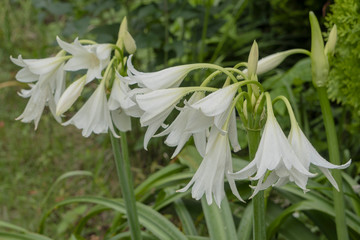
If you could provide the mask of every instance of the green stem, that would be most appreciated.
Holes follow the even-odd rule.
[[[110,134],[114,155],[117,172],[119,179],[122,194],[125,204],[127,215],[127,217],[131,233],[131,239],[137,239],[142,240],[141,234],[136,207],[136,202],[134,193],[133,188],[132,174],[131,174],[126,136],[126,133],[120,132],[121,139],[116,138],[111,134]],[[121,150],[120,147],[120,141],[121,143]]]
[[[266,239],[266,234],[265,215],[264,192],[265,191],[260,191],[254,196],[253,201],[253,217],[254,215],[253,224],[253,239],[256,240],[262,240]],[[255,156],[260,140],[260,130],[248,130],[247,134],[248,138],[249,148],[249,156],[251,160],[253,160]]]
[[[327,94],[327,91],[325,87],[318,87],[317,90],[320,103],[326,132],[327,140],[330,162],[337,165],[341,164],[340,158],[339,147],[333,118],[329,101]],[[342,188],[342,181],[341,174],[340,170],[334,169],[333,172],[333,176],[337,183],[340,191],[338,191],[333,187],[333,193],[335,209],[335,220],[337,232],[337,238],[343,240],[347,240],[349,239],[346,221],[345,215],[344,194]]]
[[[203,62],[204,56],[205,43],[207,32],[209,18],[210,10],[210,6],[206,6],[204,19],[202,33],[201,42],[199,58],[199,62]]]

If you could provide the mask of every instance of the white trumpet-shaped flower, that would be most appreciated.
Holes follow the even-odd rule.
[[[339,191],[338,185],[333,177],[328,169],[342,169],[346,168],[351,164],[351,159],[346,163],[342,165],[335,165],[327,161],[322,157],[320,155],[315,149],[306,137],[300,128],[297,123],[292,123],[292,125],[288,138],[294,150],[301,161],[304,167],[308,169],[311,164],[317,166],[335,188]]]
[[[226,176],[233,194],[240,200],[243,201],[237,190],[234,179],[229,177],[229,173],[232,172],[232,160],[228,136],[223,134],[214,126],[211,130],[208,142],[206,148],[206,153],[199,167],[190,182],[183,188],[177,191],[180,192],[186,192],[192,185],[192,197],[198,200],[205,194],[208,205],[212,204],[214,198],[216,204],[220,207],[221,202],[225,195],[224,188],[224,177]]]
[[[266,93],[267,100],[268,114],[267,119],[261,139],[254,159],[245,167],[239,171],[230,175],[235,179],[245,179],[249,178],[252,180],[258,180],[258,183],[254,190],[252,197],[256,195],[258,191],[265,189],[271,185],[278,186],[282,185],[289,181],[296,184],[305,191],[307,191],[306,186],[308,178],[316,175],[309,172],[307,167],[304,166],[293,148],[283,132],[276,119],[272,110],[270,96]],[[265,179],[268,171],[270,171],[269,176]]]
[[[190,91],[186,88],[173,88],[169,89],[162,89],[148,92],[144,94],[140,94],[136,96],[136,100],[139,106],[144,112],[140,119],[141,126],[149,126],[145,134],[144,143],[144,148],[147,149],[147,145],[150,139],[160,127],[164,122],[176,105],[181,99],[185,95]]]
[[[123,132],[131,130],[131,120],[130,116],[136,117],[140,117],[143,112],[131,97],[130,92],[131,89],[129,87],[126,78],[122,76],[116,72],[116,76],[114,80],[108,104],[114,124],[119,130]]]
[[[11,61],[17,65],[24,68],[17,73],[16,78],[18,81],[26,83],[35,82],[34,84],[30,84],[31,88],[30,90],[22,90],[19,95],[26,98],[30,98],[24,112],[16,119],[25,122],[29,122],[34,121],[35,129],[36,129],[44,108],[47,104],[56,119],[59,123],[61,120],[55,113],[56,104],[64,88],[65,83],[63,66],[66,59],[60,54],[54,57],[41,59],[22,59],[21,54],[17,59],[10,57]]]
[[[130,56],[127,62],[128,70],[128,74],[132,81],[131,83],[138,83],[139,86],[148,88],[152,90],[171,88],[175,88],[178,87],[189,72],[195,69],[194,65],[184,65],[167,68],[156,72],[145,73],[137,71],[132,64],[131,59],[132,56]]]
[[[193,108],[201,111],[207,116],[213,117],[221,114],[228,109],[233,100],[236,93],[238,89],[239,85],[235,83],[218,90],[210,94],[204,98],[193,104],[190,106]]]
[[[62,124],[65,126],[71,124],[75,125],[78,129],[82,129],[82,135],[87,138],[93,132],[97,134],[102,133],[106,133],[110,130],[114,136],[119,137],[116,133],[114,129],[106,96],[105,87],[105,82],[103,80],[91,96],[78,112],[69,120]]]
[[[110,60],[110,56],[112,48],[110,44],[105,44],[81,45],[78,39],[75,39],[74,43],[70,44],[61,40],[58,36],[57,41],[60,47],[64,50],[72,55],[72,58],[64,65],[64,70],[69,71],[76,71],[82,69],[87,69],[86,80],[86,84],[96,78],[100,79],[102,78],[101,71],[106,67]]]
[[[156,135],[156,137],[168,135],[165,141],[166,145],[173,147],[177,146],[171,158],[175,157],[181,150],[190,137],[193,136],[196,147],[201,156],[205,156],[206,140],[206,134],[209,128],[213,123],[213,117],[209,117],[197,110],[188,106],[189,105],[203,98],[205,94],[202,92],[195,92],[185,104],[176,118],[164,131]]]

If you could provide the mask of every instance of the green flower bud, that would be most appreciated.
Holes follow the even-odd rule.
[[[328,57],[328,55],[333,55],[335,51],[335,47],[337,39],[337,29],[336,25],[334,25],[331,30],[329,36],[328,40],[325,46],[325,53]]]
[[[312,80],[315,87],[322,87],[326,86],[329,70],[329,65],[327,56],[325,53],[323,40],[319,24],[317,19],[314,13],[310,11],[309,16],[311,28],[311,53],[312,75]]]
[[[257,41],[254,41],[249,54],[248,61],[248,77],[250,78],[253,76],[251,75],[256,75],[258,62],[259,55],[258,46],[256,42]]]
[[[121,23],[118,35],[118,39],[116,45],[118,47],[123,51],[125,46],[126,51],[130,54],[133,54],[136,50],[136,44],[130,33],[128,31],[127,23],[127,19],[125,16]]]

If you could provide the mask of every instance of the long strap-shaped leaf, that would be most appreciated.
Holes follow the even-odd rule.
[[[38,234],[26,232],[24,233],[18,233],[4,232],[0,231],[0,239],[3,240],[53,240],[49,238]]]
[[[21,233],[16,233],[0,232],[0,238],[1,240],[14,239],[23,239],[42,240],[52,240],[52,239],[42,235],[28,231],[28,230],[13,224],[7,222],[1,221],[0,222],[0,228],[10,229],[14,231],[20,232]]]
[[[305,199],[293,205],[285,210],[269,225],[267,229],[268,234],[268,239],[272,238],[271,237],[276,231],[281,222],[290,214],[292,214],[294,211],[313,210],[322,212],[330,216],[335,217],[335,212],[333,207],[330,202],[323,199],[318,196],[313,192],[309,192],[305,194],[300,190],[290,185],[285,185],[279,189],[281,193],[284,190],[298,196],[299,197]],[[351,212],[346,210],[347,223],[348,227],[354,231],[355,233],[360,234],[360,217]]]
[[[137,202],[137,206],[140,224],[146,228],[155,235],[158,239],[165,240],[187,240],[186,236],[180,231],[169,221],[164,217],[156,211],[149,207],[141,203]],[[108,199],[100,197],[94,197],[88,196],[86,197],[78,197],[67,199],[63,201],[58,203],[43,216],[40,226],[40,232],[43,232],[45,222],[47,217],[56,209],[62,206],[75,203],[90,203],[97,204],[108,207],[114,210],[125,214],[126,212],[125,206],[123,200],[119,199],[119,200]]]
[[[208,205],[204,196],[201,200],[203,210],[210,237],[210,239],[215,240],[223,239],[230,240],[237,240],[237,236],[233,219],[232,213],[230,209],[228,201],[226,197],[222,200],[221,207],[220,209],[214,202],[212,205]]]

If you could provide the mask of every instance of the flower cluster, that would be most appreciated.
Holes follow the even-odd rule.
[[[215,200],[218,207],[225,195],[224,188],[224,178],[226,177],[232,192],[239,200],[243,201],[235,185],[235,180],[251,179],[257,182],[256,186],[251,186],[254,190],[251,198],[260,191],[272,186],[280,186],[289,182],[293,182],[306,192],[307,179],[316,175],[309,171],[310,163],[320,169],[337,190],[337,184],[328,169],[342,169],[348,167],[351,161],[339,166],[331,164],[319,155],[299,127],[297,123],[289,102],[283,97],[279,97],[274,101],[283,100],[288,108],[292,126],[288,139],[284,134],[274,115],[270,94],[263,91],[261,84],[257,81],[257,75],[273,69],[288,56],[295,53],[304,53],[304,50],[292,50],[272,55],[258,61],[258,51],[256,41],[250,53],[248,63],[241,63],[233,68],[221,68],[215,65],[207,64],[193,64],[167,68],[157,72],[145,73],[137,71],[131,63],[131,57],[128,61],[128,73],[132,84],[138,83],[135,95],[136,104],[144,111],[140,118],[141,125],[147,128],[144,141],[145,148],[152,137],[167,136],[164,143],[176,149],[171,157],[175,157],[181,150],[190,137],[193,137],[197,149],[203,158],[202,162],[190,182],[183,188],[177,191],[182,192],[192,187],[192,197],[199,200],[204,194],[209,205]],[[241,150],[238,141],[236,111],[247,129],[259,131],[263,128],[262,135],[255,157],[247,166],[237,172],[233,172],[232,164],[231,149],[235,152]],[[179,87],[188,73],[199,68],[216,69],[199,87]],[[208,87],[208,83],[216,75],[222,73],[228,77],[220,89]],[[166,124],[166,119],[176,108],[178,112],[177,117],[170,124]],[[248,66],[248,69],[239,70],[237,66]],[[160,128],[164,129],[156,134]],[[242,90],[247,86],[247,91]]]
[[[273,69],[291,54],[300,53],[308,54],[307,50],[297,49],[273,54],[258,61],[258,48],[255,41],[252,47],[247,62],[242,62],[231,68],[225,68],[212,64],[197,63],[167,68],[157,72],[145,73],[136,70],[132,63],[132,54],[128,58],[124,56],[125,49],[130,55],[136,51],[135,42],[128,31],[125,17],[120,27],[117,44],[100,44],[87,40],[75,39],[74,43],[67,43],[58,37],[57,42],[62,50],[54,57],[39,59],[10,58],[14,63],[23,68],[15,75],[18,81],[28,84],[30,89],[23,90],[18,94],[25,98],[30,98],[24,111],[17,119],[26,122],[34,121],[36,129],[46,104],[59,123],[64,113],[70,109],[82,94],[85,86],[96,86],[92,94],[78,111],[68,120],[61,124],[66,125],[72,124],[81,129],[83,136],[87,137],[92,133],[111,133],[118,138],[116,128],[122,132],[131,130],[131,117],[138,117],[142,126],[147,128],[144,139],[145,150],[152,137],[166,136],[165,144],[176,148],[172,156],[177,156],[192,136],[196,147],[203,159],[198,169],[188,184],[178,191],[183,192],[191,188],[192,197],[199,200],[204,194],[209,205],[214,201],[219,207],[225,195],[224,186],[224,177],[228,181],[231,191],[239,200],[243,201],[234,181],[248,179],[257,181],[252,196],[271,186],[280,186],[289,182],[293,182],[306,192],[307,179],[316,176],[308,170],[311,164],[319,168],[337,190],[337,184],[328,169],[342,169],[348,167],[351,161],[339,166],[331,164],[319,155],[299,127],[289,102],[285,97],[280,96],[272,101],[269,93],[265,92],[258,80],[258,75]],[[238,141],[237,126],[239,118],[246,130],[263,133],[254,159],[246,166],[237,172],[233,171],[231,151],[238,152],[241,148]],[[275,117],[272,106],[277,100],[281,100],[286,104],[291,121],[291,130],[287,138],[283,132]],[[192,71],[205,68],[213,71],[199,86],[180,87],[186,76]],[[84,70],[78,79],[67,84],[66,72]],[[213,78],[221,74],[225,75],[222,86],[218,88],[211,87],[210,83]],[[174,110],[178,112],[176,117],[169,125],[167,121]]]
[[[92,133],[106,133],[110,130],[113,135],[118,137],[115,127],[122,131],[129,131],[131,128],[130,116],[139,116],[142,112],[128,94],[130,90],[128,83],[129,79],[120,75],[117,71],[122,69],[124,59],[121,58],[124,46],[127,51],[135,52],[136,47],[131,35],[127,32],[126,17],[120,27],[119,36],[120,40],[117,45],[109,44],[100,44],[87,40],[81,40],[77,39],[72,43],[68,43],[57,37],[57,42],[62,50],[54,57],[39,59],[23,59],[21,55],[16,58],[10,57],[13,63],[23,68],[16,75],[16,79],[20,82],[27,83],[31,89],[22,89],[19,95],[25,98],[30,98],[24,111],[17,119],[23,122],[29,122],[34,121],[36,129],[45,106],[48,105],[56,120],[60,122],[64,112],[69,110],[81,95],[86,85],[96,87],[91,96],[72,118],[61,124],[66,125],[72,124],[81,129],[84,137],[88,137]],[[80,70],[85,70],[85,74],[74,81],[66,88],[66,73]],[[115,56],[111,59],[112,51],[115,50]],[[110,91],[110,96],[106,93]],[[98,83],[97,87],[94,83]]]

